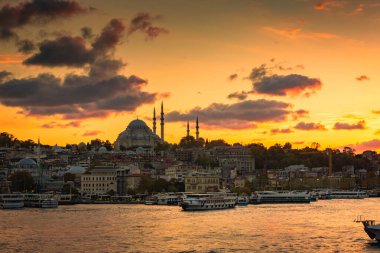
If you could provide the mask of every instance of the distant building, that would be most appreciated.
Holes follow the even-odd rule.
[[[237,174],[243,176],[254,173],[255,167],[255,159],[251,155],[250,149],[245,147],[239,146],[222,146],[214,148],[213,153],[214,157],[218,160],[220,165],[222,168],[237,169]]]
[[[202,193],[209,192],[218,191],[219,187],[219,176],[217,175],[205,173],[194,173],[196,174],[192,174],[185,176],[185,191],[187,192]]]
[[[95,195],[108,194],[111,190],[116,193],[117,189],[116,173],[116,169],[112,167],[104,166],[97,166],[87,174],[83,174],[81,177],[81,190],[82,194],[89,195]]]

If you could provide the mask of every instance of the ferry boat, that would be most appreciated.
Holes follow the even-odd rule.
[[[157,195],[157,204],[160,205],[178,205],[179,203],[179,201],[180,195],[171,193],[166,193],[168,194],[161,194]]]
[[[380,241],[380,224],[376,223],[375,220],[364,220],[362,221],[361,221],[364,227],[364,230],[371,239],[376,239],[379,243]]]
[[[0,208],[5,209],[12,209],[23,208],[24,206],[24,197],[20,194],[0,194]]]
[[[317,200],[330,200],[331,198],[330,194],[330,190],[328,189],[313,189],[312,194],[317,195],[315,196],[319,199]]]
[[[362,191],[331,191],[330,194],[329,193],[331,199],[363,199],[368,197],[367,193]]]
[[[267,204],[286,203],[310,203],[311,199],[310,194],[303,192],[284,192],[266,191],[262,191],[260,192],[256,192],[252,194],[251,198],[251,202],[254,204]]]
[[[185,194],[180,205],[184,211],[192,211],[211,210],[226,209],[235,207],[237,198],[236,194],[232,193],[208,193],[204,194]]]
[[[237,199],[236,204],[239,206],[247,206],[249,203],[249,197],[247,196],[239,196]]]
[[[46,208],[57,208],[58,206],[58,200],[54,198],[53,197],[51,194],[24,194],[24,201],[25,207],[29,207]]]
[[[157,204],[157,197],[155,196],[147,196],[145,199],[145,200],[144,204],[147,205],[153,205]]]
[[[54,198],[58,200],[58,204],[61,205],[74,205],[76,202],[71,194],[61,194],[59,195],[55,195]]]

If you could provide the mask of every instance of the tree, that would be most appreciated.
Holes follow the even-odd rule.
[[[75,176],[76,178],[75,174],[69,173],[65,173],[63,179],[64,177],[64,182],[73,181],[75,181]]]
[[[32,190],[34,187],[34,180],[31,174],[27,171],[16,171],[18,172],[14,172],[9,178],[9,181],[11,181],[11,189],[12,191],[23,192]]]
[[[217,139],[219,140],[213,140],[209,142],[206,144],[206,148],[210,149],[215,147],[222,146],[230,146],[226,141],[222,139]]]
[[[112,145],[109,140],[106,140],[103,144],[103,145],[107,150],[108,151],[112,151],[113,149]]]

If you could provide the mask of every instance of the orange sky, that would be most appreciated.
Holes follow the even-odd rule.
[[[376,1],[353,0],[341,1],[286,0],[282,1],[233,1],[229,0],[179,1],[73,1],[76,5],[59,10],[53,18],[42,13],[34,13],[26,23],[10,22],[14,16],[0,22],[0,28],[14,32],[18,36],[0,40],[0,71],[6,71],[0,87],[0,131],[10,132],[20,139],[41,139],[43,143],[64,145],[99,138],[113,142],[130,121],[138,116],[150,125],[153,107],[158,111],[163,99],[167,118],[166,141],[177,143],[186,133],[186,121],[190,119],[193,135],[195,131],[195,116],[199,115],[201,136],[210,139],[222,138],[231,143],[261,142],[268,145],[290,141],[296,147],[302,147],[318,141],[323,147],[339,147],[351,144],[357,150],[380,149],[379,126],[380,109],[378,80],[380,52],[380,4]],[[26,52],[18,52],[22,40],[30,40],[36,47]],[[9,5],[22,13],[26,1],[9,1]],[[108,73],[101,63],[105,60],[121,65]],[[85,81],[64,82],[67,75],[86,76]],[[90,27],[92,32],[88,37],[81,34],[81,27]],[[65,48],[53,47],[67,42],[75,43],[75,50],[65,44]],[[115,76],[123,77],[123,84],[117,85]],[[51,78],[37,76],[48,72]],[[134,82],[131,76],[137,76],[141,81]],[[96,78],[89,73],[97,70]],[[1,6],[7,5],[7,1],[2,1]],[[55,57],[56,50],[62,52]]]

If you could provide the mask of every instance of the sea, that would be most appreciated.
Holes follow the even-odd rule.
[[[368,198],[357,200],[321,200],[307,204],[273,204],[251,205],[225,210],[186,212],[177,206],[163,206],[128,204],[85,204],[59,207],[55,209],[42,209],[26,208],[19,210],[0,210],[0,252],[87,252],[91,253],[100,252],[245,252],[380,252],[380,243],[370,239],[364,232],[362,224],[353,222],[359,215],[380,221],[380,198]]]

